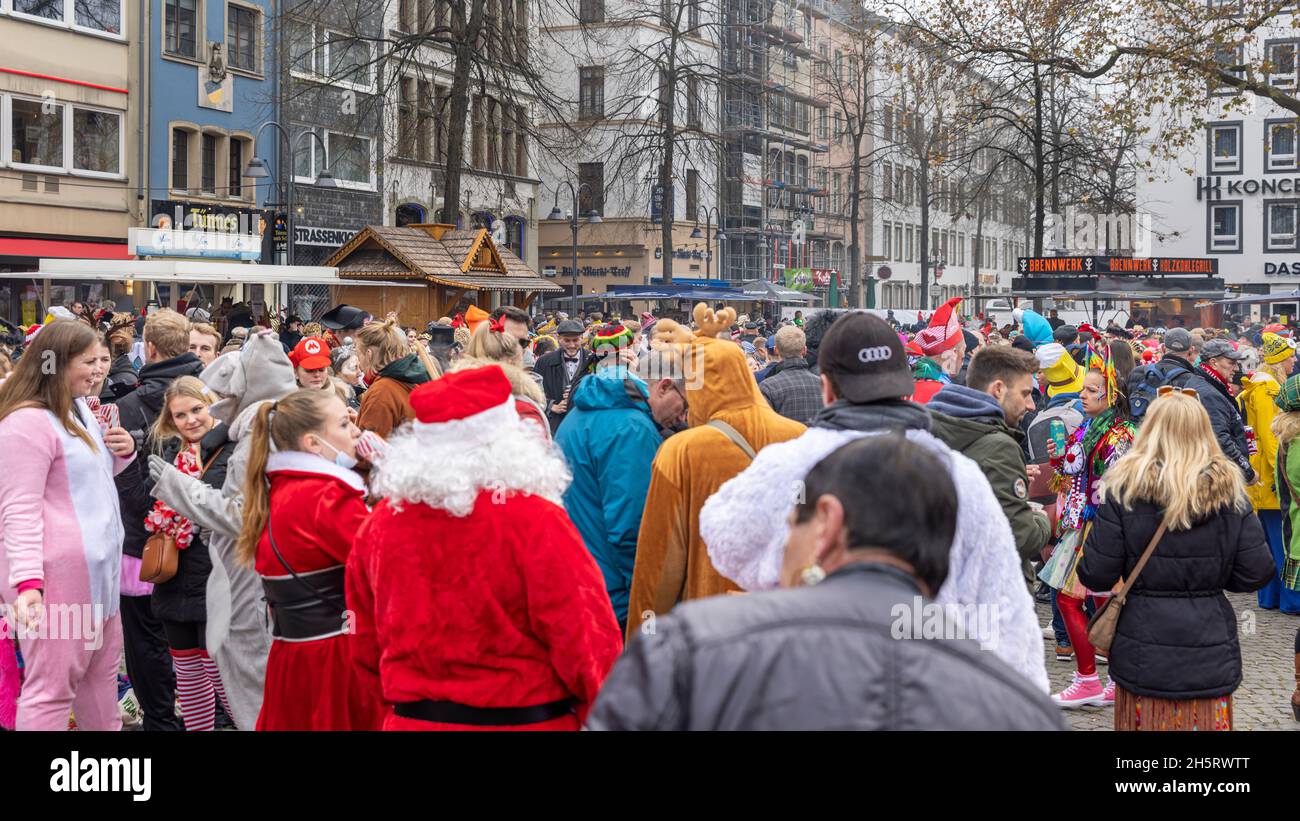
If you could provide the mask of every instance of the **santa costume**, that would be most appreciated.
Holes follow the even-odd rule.
[[[602,575],[560,502],[570,478],[560,453],[524,427],[515,408],[509,383],[501,368],[491,365],[451,373],[412,391],[410,400],[418,421],[395,435],[372,473],[372,491],[383,500],[357,533],[347,571],[347,598],[355,619],[351,639],[357,668],[391,707],[382,724],[386,730],[487,729],[577,730],[623,646]]]
[[[267,663],[264,695],[256,730],[328,730],[377,729],[382,712],[377,689],[363,687],[352,662],[343,589],[344,568],[356,530],[369,513],[364,501],[365,485],[358,474],[314,454],[297,451],[271,452],[267,464],[270,493],[268,524],[258,544],[255,563],[271,613],[273,638]]]

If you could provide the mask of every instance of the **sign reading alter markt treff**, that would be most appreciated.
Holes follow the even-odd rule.
[[[1127,257],[1121,256],[1054,256],[1050,257],[1026,257],[1018,259],[1017,272],[1022,275],[1046,274],[1051,275],[1080,275],[1085,276],[1127,274],[1150,275],[1196,275],[1210,277],[1218,275],[1218,258]]]

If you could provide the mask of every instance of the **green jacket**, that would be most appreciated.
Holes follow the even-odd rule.
[[[999,408],[997,416],[980,416],[961,418],[942,412],[946,403],[940,402],[937,410],[934,403],[956,386],[946,386],[927,406],[932,418],[932,434],[949,446],[974,461],[985,474],[1010,524],[1019,554],[1026,560],[1037,558],[1050,539],[1051,527],[1046,516],[1030,507],[1028,500],[1028,482],[1021,444],[1025,433],[1007,426]]]

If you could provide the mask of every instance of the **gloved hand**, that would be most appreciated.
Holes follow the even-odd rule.
[[[148,458],[148,469],[151,480],[155,484],[160,480],[162,475],[173,467],[166,460],[157,455],[150,455]]]

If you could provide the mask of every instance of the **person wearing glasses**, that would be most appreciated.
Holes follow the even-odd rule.
[[[621,631],[625,629],[639,530],[649,488],[652,463],[664,437],[660,430],[670,431],[684,423],[687,412],[683,371],[674,351],[653,351],[640,357],[635,374],[623,362],[599,369],[578,384],[573,396],[573,407],[555,436],[574,478],[564,496],[564,506],[600,569]]]

